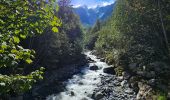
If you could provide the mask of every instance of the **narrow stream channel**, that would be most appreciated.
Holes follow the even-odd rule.
[[[101,74],[105,75],[107,75],[103,73],[103,68],[108,67],[110,66],[105,63],[106,62],[101,62],[98,58],[90,53],[92,52],[86,52],[85,55],[95,61],[94,63],[89,63],[89,66],[94,64],[98,66],[99,68],[99,70],[93,71],[88,68],[90,67],[86,67],[80,72],[82,73],[73,76],[72,79],[70,79],[66,82],[67,86],[66,84],[66,89],[65,91],[60,93],[60,94],[48,96],[47,99],[48,100],[82,100],[84,98],[88,98],[88,100],[93,100],[87,96],[90,94],[92,94],[94,89],[97,88],[97,84],[101,82],[100,74],[101,76]]]

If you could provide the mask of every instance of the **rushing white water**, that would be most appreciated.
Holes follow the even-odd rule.
[[[82,100],[86,98],[86,99],[91,100],[93,100],[87,96],[90,94],[93,94],[93,91],[96,87],[97,89],[97,83],[100,83],[101,79],[100,78],[100,74],[104,74],[103,72],[103,68],[108,67],[109,67],[105,62],[101,62],[98,58],[90,53],[92,52],[86,52],[85,55],[95,61],[94,63],[89,63],[89,65],[93,65],[94,64],[98,66],[99,68],[99,70],[93,71],[88,68],[90,67],[85,67],[81,72],[81,74],[74,75],[71,80],[70,78],[66,83],[66,89],[65,91],[55,95],[48,96],[47,99],[48,100]]]

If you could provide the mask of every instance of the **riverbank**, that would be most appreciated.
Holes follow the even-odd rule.
[[[65,87],[65,84],[63,82],[67,80],[73,76],[74,75],[78,73],[80,73],[81,69],[85,67],[87,64],[88,63],[86,58],[85,57],[84,53],[81,58],[82,59],[80,59],[73,64],[67,65],[62,65],[58,68],[51,70],[46,70],[44,75],[44,79],[40,81],[36,84],[35,84],[31,90],[24,94],[23,99],[26,100],[45,100],[48,95],[56,94],[62,91],[64,91]],[[55,68],[54,66],[53,68]]]
[[[159,100],[157,99],[164,100],[169,100],[170,95],[167,93],[170,93],[168,86],[169,86],[168,83],[170,83],[169,76],[169,63],[162,61],[155,61],[148,63],[150,64],[143,65],[142,69],[138,66],[141,66],[140,63],[132,62],[134,63],[129,63],[127,59],[128,59],[128,56],[120,56],[121,54],[117,53],[119,52],[115,50],[114,53],[116,55],[112,55],[110,58],[106,55],[98,52],[101,52],[99,51],[95,51],[95,50],[91,53],[97,56],[103,61],[107,62],[110,65],[114,66],[114,70],[117,76],[119,76],[125,78],[129,84],[132,89],[133,87],[133,89],[137,95],[136,98],[138,100]],[[142,61],[145,62],[147,61]]]

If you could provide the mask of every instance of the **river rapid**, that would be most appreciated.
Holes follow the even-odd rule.
[[[120,85],[124,84],[122,85],[126,84],[125,82],[123,83],[122,84],[123,80],[119,81],[121,78],[114,75],[110,75],[103,72],[103,68],[112,67],[110,66],[104,62],[100,61],[100,59],[97,59],[97,57],[91,53],[91,51],[87,52],[85,52],[85,55],[93,60],[93,61],[94,62],[90,63],[83,68],[80,73],[75,75],[70,79],[64,82],[65,85],[66,83],[65,91],[61,92],[58,94],[54,94],[47,97],[46,100],[100,100],[98,99],[105,100],[135,100],[135,94],[132,89],[128,88],[126,89],[120,87],[125,87]],[[92,65],[98,66],[98,70],[90,70],[90,66],[94,66]],[[106,92],[108,92],[103,89],[108,88],[110,92],[109,93],[108,95]],[[105,80],[106,78],[107,82]],[[111,86],[108,85],[110,84]],[[102,91],[105,91],[105,93],[104,92]]]

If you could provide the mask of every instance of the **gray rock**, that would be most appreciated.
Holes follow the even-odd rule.
[[[121,82],[121,86],[124,87],[128,87],[128,85],[127,80],[125,80]]]
[[[109,68],[104,68],[103,71],[105,73],[115,75],[116,73],[114,69],[114,67],[107,67]]]
[[[90,70],[98,70],[99,69],[98,66],[94,65],[92,66],[90,66]]]
[[[128,89],[125,90],[125,92],[129,94],[133,94],[134,93],[133,90],[128,88]]]
[[[123,72],[122,75],[125,80],[128,80],[130,78],[130,74],[126,72]]]
[[[70,96],[75,96],[75,94],[72,90],[70,93]]]
[[[83,85],[83,82],[80,82],[77,84],[82,85]]]
[[[120,86],[120,82],[116,80],[114,81],[114,85],[119,86]]]
[[[80,100],[89,100],[87,98],[83,98]]]
[[[123,77],[124,76],[121,76],[117,77],[117,79],[120,83],[121,82],[124,80]]]
[[[96,62],[90,58],[89,56],[88,58],[86,58],[89,63],[91,63]]]
[[[93,94],[88,94],[87,97],[92,98]]]
[[[99,92],[95,94],[94,97],[95,100],[99,100],[103,98],[104,97],[102,93],[100,92]]]

